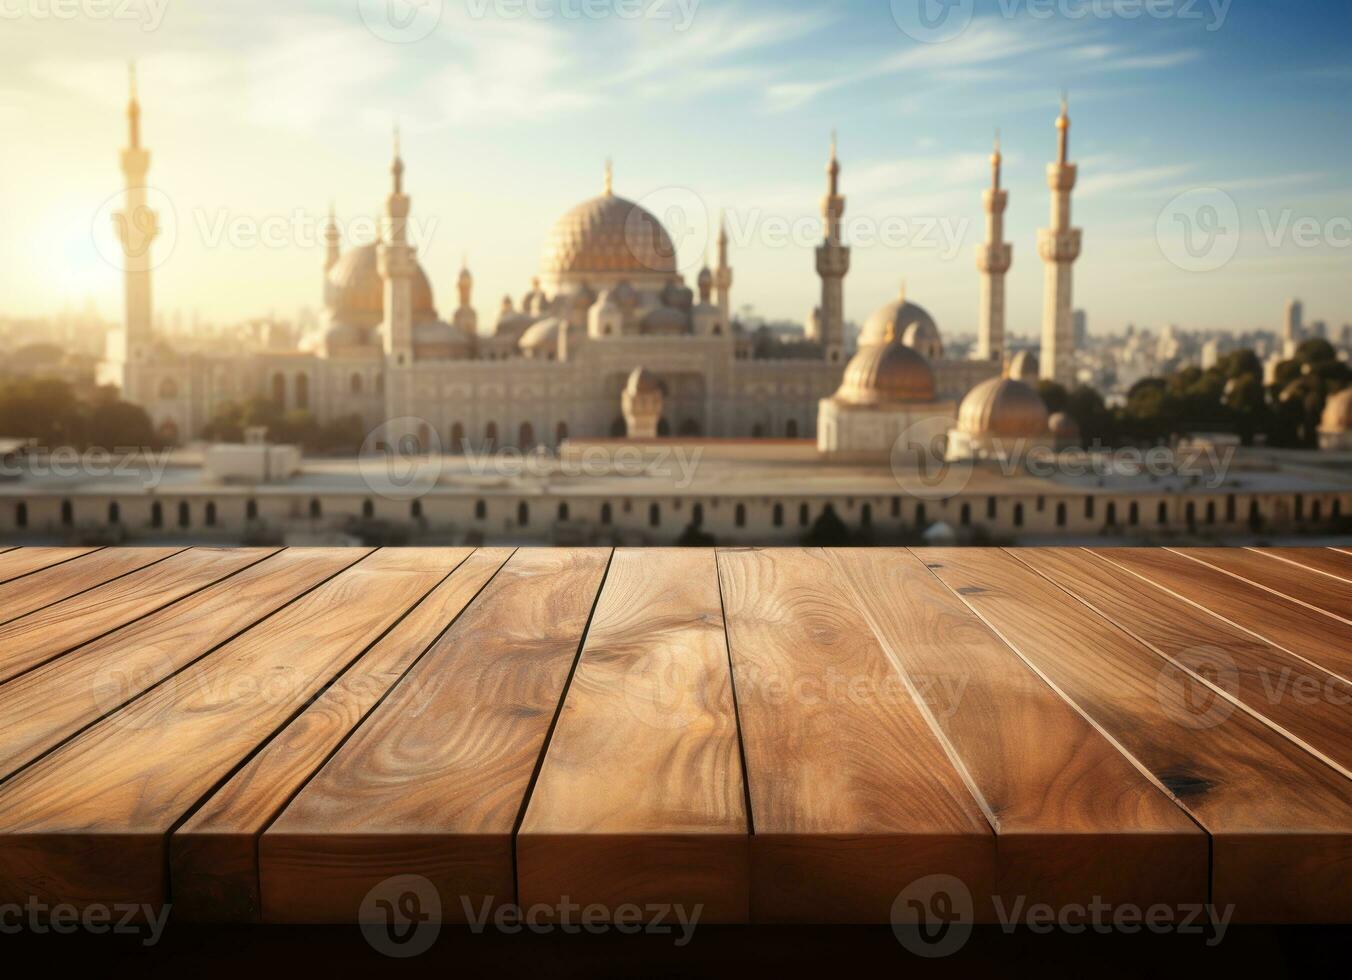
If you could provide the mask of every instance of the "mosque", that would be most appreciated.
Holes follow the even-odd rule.
[[[332,215],[325,232],[322,324],[316,333],[275,349],[235,353],[178,352],[152,331],[151,250],[158,229],[145,194],[151,154],[141,142],[141,112],[134,81],[128,108],[129,143],[121,156],[127,203],[117,219],[126,258],[124,327],[111,332],[99,378],[145,409],[167,442],[191,441],[226,404],[268,397],[282,410],[308,410],[320,423],[352,415],[428,452],[559,446],[568,439],[675,437],[815,439],[825,458],[886,458],[899,433],[921,420],[955,436],[949,442],[973,456],[999,453],[1003,438],[1057,439],[1032,383],[1039,376],[1072,380],[1071,267],[1079,254],[1080,231],[1070,227],[1070,196],[1077,170],[1067,159],[1069,120],[1064,105],[1058,121],[1061,155],[1048,169],[1053,226],[1041,234],[1038,248],[1047,270],[1041,367],[1027,355],[1009,363],[1005,349],[1004,279],[1013,255],[1002,229],[1009,194],[1001,187],[999,142],[992,158],[992,185],[984,194],[988,233],[977,254],[981,298],[978,349],[972,359],[949,358],[935,319],[903,293],[869,316],[853,359],[847,360],[843,287],[851,252],[842,235],[841,163],[832,143],[822,207],[824,237],[815,254],[822,299],[807,323],[807,344],[753,344],[732,315],[733,274],[726,231],[720,231],[715,258],[689,286],[678,268],[672,238],[654,214],[616,193],[609,165],[601,193],[569,210],[553,225],[539,273],[518,300],[505,296],[489,329],[481,331],[468,267],[458,274],[454,311],[445,316],[406,233],[412,205],[397,139],[380,241],[345,246]]]

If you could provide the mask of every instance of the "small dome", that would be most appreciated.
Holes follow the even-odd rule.
[[[1011,378],[1029,383],[1038,379],[1040,375],[1040,365],[1036,355],[1030,351],[1024,350],[1015,354],[1010,362],[1008,374]]]
[[[345,322],[340,322],[335,324],[327,330],[324,336],[324,343],[329,350],[366,346],[369,342],[367,331],[354,324]]]
[[[850,404],[868,406],[892,403],[931,402],[935,400],[935,380],[929,364],[922,355],[912,348],[894,341],[862,348],[847,364],[841,386],[834,396],[836,400]]]
[[[345,318],[361,318],[377,323],[384,319],[384,281],[380,274],[377,244],[369,244],[351,249],[343,255],[328,273],[328,282],[332,288],[330,307],[335,316]],[[419,263],[413,282],[413,317],[415,322],[436,317],[431,284]]]
[[[919,319],[909,325],[901,336],[904,344],[918,351],[929,360],[933,361],[942,359],[944,350],[942,341],[937,328],[931,319]]]
[[[542,265],[543,274],[554,277],[590,274],[674,275],[676,271],[676,251],[671,239],[656,217],[637,204],[609,192],[576,206],[558,219],[551,234]]]
[[[964,399],[959,410],[958,429],[970,435],[993,436],[1007,438],[1030,438],[1047,434],[1049,423],[1048,412],[1040,396],[1027,384],[1007,377],[990,379],[974,387]]]
[[[684,333],[687,329],[688,323],[686,314],[679,310],[668,306],[660,306],[653,310],[644,317],[640,325],[640,332],[644,334],[659,334],[664,335]]]
[[[633,395],[654,394],[661,394],[661,386],[656,377],[644,367],[640,366],[634,369],[628,379],[625,390],[627,394]]]
[[[558,345],[559,330],[566,327],[566,322],[558,317],[549,317],[536,323],[526,330],[520,339],[519,346],[524,350]]]
[[[1327,400],[1320,427],[1320,431],[1328,433],[1346,433],[1352,431],[1352,388],[1347,388],[1334,394]]]
[[[499,318],[494,329],[494,336],[502,338],[510,338],[518,340],[532,325],[537,318],[528,313],[520,312],[505,312]]]
[[[1048,421],[1048,427],[1054,437],[1060,441],[1070,441],[1079,440],[1081,433],[1078,424],[1070,415],[1064,412],[1058,412],[1051,415]]]
[[[910,328],[920,325],[925,335],[937,340],[940,336],[936,323],[928,312],[919,305],[906,301],[904,288],[898,298],[886,304],[873,313],[866,322],[859,339],[860,346],[886,343],[889,336],[905,339]]]

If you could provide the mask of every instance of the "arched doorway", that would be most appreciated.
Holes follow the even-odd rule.
[[[286,380],[284,374],[278,372],[274,374],[272,381],[272,400],[276,408],[280,410],[285,410],[286,406]]]

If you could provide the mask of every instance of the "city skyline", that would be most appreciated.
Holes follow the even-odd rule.
[[[978,4],[975,18],[945,43],[916,42],[886,4],[782,5],[782,11],[704,2],[666,8],[673,19],[578,18],[493,16],[503,4],[445,4],[430,36],[404,44],[381,39],[366,4],[228,20],[208,11],[170,5],[159,22],[19,20],[7,25],[8,66],[0,86],[16,94],[2,116],[26,135],[11,157],[12,221],[0,249],[14,275],[4,314],[42,314],[94,300],[106,315],[118,309],[119,274],[99,237],[118,190],[109,180],[123,125],[125,59],[139,60],[152,187],[173,205],[173,247],[157,258],[159,310],[196,309],[216,323],[318,305],[314,274],[330,199],[359,243],[379,216],[394,118],[402,125],[409,187],[426,236],[419,251],[442,309],[450,307],[462,255],[474,271],[481,322],[533,272],[554,216],[599,187],[602,160],[615,157],[617,190],[660,214],[697,214],[687,228],[673,228],[681,271],[692,281],[708,244],[707,219],[725,210],[738,277],[737,300],[770,318],[803,321],[816,301],[812,251],[820,237],[818,205],[830,131],[838,125],[854,262],[845,286],[845,316],[859,322],[902,281],[953,335],[975,331],[978,303],[974,251],[981,239],[991,131],[1002,129],[1014,264],[1008,275],[1010,333],[1036,336],[1043,302],[1035,230],[1047,223],[1046,162],[1053,158],[1056,96],[1068,86],[1077,118],[1073,152],[1082,169],[1074,223],[1086,229],[1085,257],[1077,266],[1077,300],[1099,332],[1129,323],[1235,329],[1278,326],[1284,299],[1300,294],[1312,319],[1341,325],[1351,302],[1337,160],[1348,136],[1315,124],[1316,109],[1347,89],[1349,77],[1303,26],[1236,4],[1180,4],[1172,17],[1084,16],[1036,16],[1040,4]],[[627,85],[569,74],[573,40],[613,54]],[[1221,245],[1197,264],[1175,239],[1219,202]],[[1304,30],[1305,62],[1247,56],[1258,33],[1279,41],[1283,25]],[[1208,153],[1164,141],[1189,113],[1210,125]],[[224,30],[240,59],[192,54],[213,32]],[[1226,262],[1227,200],[1237,208],[1243,233]],[[1287,20],[1346,12],[1313,2],[1286,13]],[[856,46],[847,66],[823,55]],[[1190,99],[1166,99],[1178,85],[1190,85]],[[1297,112],[1283,88],[1301,92]]]

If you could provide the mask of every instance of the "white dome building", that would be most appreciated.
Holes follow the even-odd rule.
[[[948,455],[950,459],[1022,459],[1033,449],[1051,450],[1055,444],[1049,414],[1040,396],[1032,387],[1009,376],[1008,371],[1004,377],[991,379],[975,387],[964,399],[959,409],[957,425],[949,434]]]
[[[1352,450],[1352,388],[1346,388],[1328,398],[1318,432],[1320,448],[1325,450],[1340,451]]]

